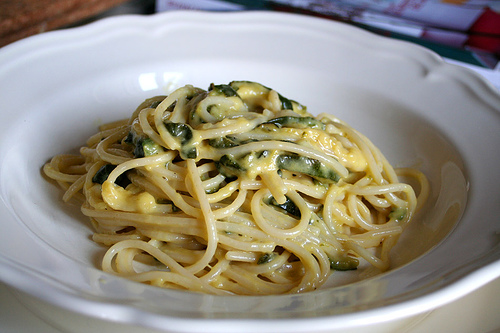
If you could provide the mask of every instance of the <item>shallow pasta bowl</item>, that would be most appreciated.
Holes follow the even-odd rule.
[[[243,332],[289,332],[338,330],[407,317],[427,311],[454,300],[500,276],[499,215],[500,179],[497,175],[500,153],[496,146],[500,141],[500,96],[494,88],[472,72],[444,63],[438,56],[421,47],[376,36],[353,27],[326,20],[286,14],[266,13],[221,13],[177,12],[144,17],[128,16],[104,20],[85,27],[46,34],[17,42],[0,50],[0,110],[2,117],[0,136],[0,185],[2,228],[0,235],[0,279],[23,293],[73,312],[115,322],[168,331]],[[232,80],[250,80],[260,82],[306,105],[312,113],[330,112],[361,131],[379,147],[393,165],[415,167],[426,173],[431,185],[431,196],[392,253],[393,269],[384,274],[354,283],[333,280],[317,291],[299,295],[246,297],[238,296],[224,297],[161,289],[136,283],[104,273],[98,269],[103,249],[92,242],[90,225],[76,207],[62,204],[60,191],[42,177],[40,167],[52,156],[79,146],[103,123],[124,118],[145,98],[166,93],[186,83],[205,88],[212,82],[226,83]]]

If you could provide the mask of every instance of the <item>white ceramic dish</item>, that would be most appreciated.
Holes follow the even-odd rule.
[[[0,237],[0,279],[23,292],[73,312],[120,323],[179,332],[294,332],[338,330],[403,318],[425,312],[456,299],[500,276],[499,215],[500,177],[496,176],[500,159],[500,96],[492,86],[470,71],[447,64],[434,54],[421,47],[379,37],[343,24],[302,16],[271,13],[222,13],[176,12],[145,17],[129,16],[109,19],[81,28],[50,33],[20,41],[0,50],[0,187],[2,226]],[[205,88],[211,82],[224,83],[236,79],[254,80],[274,88],[284,95],[306,104],[312,112],[331,112],[363,132],[377,144],[392,163],[398,166],[416,166],[428,175],[432,188],[431,198],[415,222],[405,233],[393,257],[395,269],[378,277],[334,288],[330,286],[309,294],[259,297],[218,297],[149,287],[105,274],[97,268],[102,249],[90,240],[91,228],[76,207],[69,207],[60,202],[60,191],[42,178],[39,168],[53,155],[81,145],[100,123],[125,117],[145,98],[189,83]]]

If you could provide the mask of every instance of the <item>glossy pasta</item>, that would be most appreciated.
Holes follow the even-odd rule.
[[[313,118],[303,106],[258,83],[245,81],[234,81],[228,84],[211,85],[207,91],[187,85],[166,96],[157,96],[143,102],[129,119],[101,126],[100,132],[91,137],[78,155],[57,155],[43,167],[44,173],[65,189],[64,201],[74,198],[82,201],[81,211],[92,220],[94,229],[93,240],[109,247],[101,262],[104,271],[153,285],[216,294],[239,294],[246,295],[296,293],[315,290],[322,285],[333,272],[356,269],[360,262],[370,264],[376,272],[389,269],[389,252],[416,211],[418,203],[414,188],[398,180],[398,175],[381,153],[368,139],[343,122],[325,113]],[[422,197],[428,191],[425,177],[415,170],[405,169],[405,173],[419,180]]]

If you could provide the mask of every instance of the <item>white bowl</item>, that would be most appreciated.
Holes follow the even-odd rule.
[[[127,16],[108,19],[80,28],[49,33],[23,40],[0,49],[0,187],[2,226],[0,234],[0,279],[11,286],[42,301],[74,313],[145,328],[181,332],[304,332],[310,330],[339,330],[404,318],[425,312],[463,296],[500,276],[499,218],[500,214],[498,166],[500,162],[500,95],[491,85],[470,71],[445,63],[435,54],[421,47],[380,37],[347,25],[310,17],[266,12],[230,13],[175,12],[148,16]],[[102,248],[92,242],[90,224],[77,208],[62,204],[60,191],[42,177],[40,167],[52,156],[79,146],[95,131],[98,124],[126,117],[144,99],[189,83],[206,89],[211,82],[220,83],[243,79],[260,82],[306,105],[312,113],[329,112],[346,121],[369,137],[395,166],[415,166],[427,174],[432,187],[431,197],[425,207],[405,233],[393,254],[394,269],[382,275],[355,283],[334,287],[332,282],[315,292],[298,295],[250,297],[220,297],[151,287],[106,274],[98,269]]]

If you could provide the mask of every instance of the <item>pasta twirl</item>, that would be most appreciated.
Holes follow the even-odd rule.
[[[365,137],[343,122],[327,114],[312,116],[304,106],[258,83],[245,81],[234,81],[227,84],[211,85],[207,91],[187,85],[166,96],[158,96],[145,100],[129,119],[102,126],[100,132],[90,138],[78,155],[57,155],[43,167],[45,174],[65,189],[64,200],[78,199],[82,201],[81,210],[91,221],[95,229],[93,240],[109,247],[102,261],[102,270],[152,285],[217,294],[239,294],[248,295],[307,292],[319,288],[333,272],[356,269],[360,261],[371,264],[378,272],[389,269],[389,252],[416,211],[418,200],[412,187],[399,181],[396,172],[376,147]],[[412,174],[420,183],[420,196],[425,197],[428,187],[425,177],[416,170],[404,169],[405,175]]]

